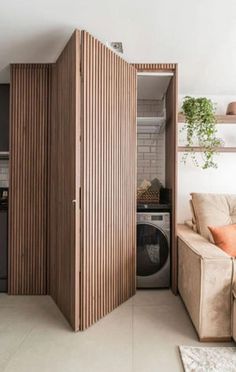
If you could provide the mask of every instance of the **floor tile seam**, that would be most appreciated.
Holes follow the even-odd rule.
[[[3,371],[1,372],[7,372],[9,365],[11,361],[19,352],[24,343],[25,343],[36,327],[36,325],[32,327],[29,331],[22,339],[20,343],[15,349],[9,356],[6,366],[5,366]]]

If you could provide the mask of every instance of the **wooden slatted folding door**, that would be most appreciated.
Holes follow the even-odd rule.
[[[47,64],[16,64],[11,66],[11,92],[10,115],[10,183],[9,214],[8,289],[8,294],[25,295],[47,294],[47,249],[46,244],[47,238],[47,178],[48,120],[50,108],[50,80],[51,66]]]
[[[84,330],[130,297],[135,293],[136,239],[136,70],[97,40],[85,32],[76,31],[61,54],[52,70],[52,115],[50,137],[50,201],[49,216],[50,222],[48,243],[50,260],[49,271],[50,293],[61,310],[75,330]]]
[[[81,239],[81,277],[80,300],[80,314],[79,329],[84,330],[129,298],[135,293],[136,261],[136,100],[136,69],[86,32],[82,32],[81,39],[82,84],[81,89],[82,104],[81,109]]]
[[[75,330],[84,330],[135,294],[136,264],[136,109],[137,104],[136,71],[172,71],[174,75],[167,93],[167,107],[168,111],[166,139],[167,149],[166,158],[171,166],[166,171],[167,179],[166,186],[172,190],[172,290],[177,293],[176,210],[176,148],[177,68],[176,64],[141,64],[131,65],[86,32],[76,30],[67,44],[55,64],[17,65],[12,67],[11,92],[11,137],[9,259],[9,294],[50,294]]]
[[[11,135],[9,259],[9,294],[50,294],[75,330],[84,330],[135,294],[136,282],[136,108],[137,104],[136,71],[173,71],[174,75],[167,93],[167,149],[166,158],[171,166],[166,171],[167,179],[166,186],[172,190],[172,290],[177,291],[176,215],[176,135],[177,65],[131,65],[86,32],[76,30],[67,44],[55,64],[17,65],[12,67],[11,92]]]
[[[80,228],[79,223],[79,218],[80,212],[75,202],[79,188],[79,169],[80,159],[77,155],[80,150],[80,142],[79,138],[80,134],[80,116],[79,112],[80,106],[80,55],[79,51],[80,47],[80,31],[75,31],[52,68],[51,115],[51,121],[49,135],[49,180],[48,184],[49,188],[49,206],[48,215],[49,219],[48,230],[48,275],[49,281],[48,286],[48,290],[53,299],[74,329],[78,328],[77,323],[79,319],[79,306],[76,301],[78,300],[79,272],[80,237],[79,232]]]

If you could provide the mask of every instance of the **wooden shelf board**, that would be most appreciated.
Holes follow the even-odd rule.
[[[178,148],[178,152],[192,152],[190,151],[197,152],[204,152],[204,148],[202,147],[192,147],[192,148],[184,146],[179,146]],[[216,152],[225,153],[236,153],[236,147],[221,147],[217,149]]]
[[[217,123],[218,124],[236,124],[236,115],[216,115]],[[178,116],[178,122],[181,123],[185,123],[185,116],[183,114],[179,113]]]

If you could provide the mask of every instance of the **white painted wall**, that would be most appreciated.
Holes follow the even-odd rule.
[[[26,62],[54,62],[75,28],[84,29],[88,31],[103,42],[119,41],[123,42],[124,53],[123,57],[129,62],[146,63],[179,63],[179,91],[183,94],[187,93],[196,94],[236,94],[236,1],[232,0],[223,1],[205,0],[150,0],[146,1],[140,0],[42,0],[38,1],[20,0],[1,0],[0,23],[0,82],[9,82],[8,69],[9,63]]]
[[[236,153],[220,153],[216,158],[219,167],[216,169],[203,170],[194,166],[190,159],[185,166],[182,161],[181,162],[183,154],[179,152],[178,157],[178,222],[182,223],[187,219],[191,218],[191,213],[189,205],[190,193],[195,192],[224,193],[232,193],[236,194]],[[225,146],[236,146],[236,124],[231,124],[227,125],[217,125],[219,135],[225,140]],[[236,100],[236,96],[209,96],[213,101],[217,103],[217,114],[223,114],[226,112],[227,104],[232,101]],[[184,145],[184,135],[183,133],[179,135],[179,144]],[[196,155],[200,160],[201,153]],[[180,108],[182,100],[183,97],[180,97]]]

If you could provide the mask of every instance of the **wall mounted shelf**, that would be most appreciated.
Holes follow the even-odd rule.
[[[216,115],[217,124],[236,124],[236,115]],[[192,152],[190,151],[197,152],[204,152],[204,148],[202,147],[190,147],[192,148],[185,146],[179,146],[178,148],[178,152]],[[236,147],[221,147],[216,150],[216,151],[222,153],[235,153],[236,151]],[[178,123],[185,123],[185,117],[183,114],[179,113],[178,116]]]
[[[216,115],[217,124],[236,124],[236,115]],[[183,114],[179,113],[178,116],[178,122],[181,123],[185,123],[185,116]]]
[[[202,147],[190,147],[192,148],[185,146],[179,146],[178,148],[178,152],[192,152],[190,151],[197,152],[204,152],[204,148]],[[235,153],[236,151],[236,147],[221,147],[217,149],[216,152],[225,153]]]

